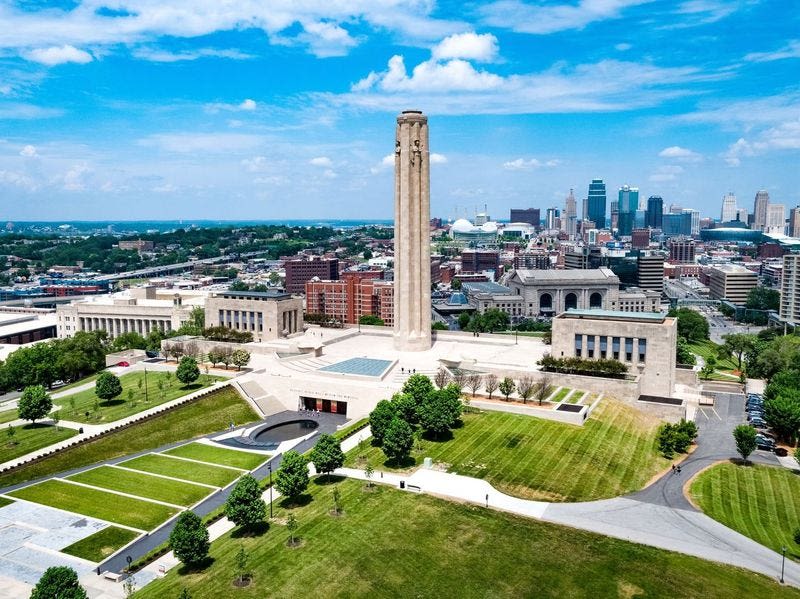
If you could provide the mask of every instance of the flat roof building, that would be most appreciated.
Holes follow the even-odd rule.
[[[317,256],[313,256],[309,258],[302,258],[286,260],[284,264],[285,274],[285,287],[287,292],[294,294],[299,294],[304,292],[305,288],[305,283],[315,277],[324,280],[339,280],[339,263],[338,258],[324,258]]]
[[[800,254],[787,254],[783,256],[783,262],[780,305],[780,316],[781,320],[795,326],[800,325]]]
[[[758,277],[756,273],[742,266],[730,264],[718,265],[708,268],[709,284],[709,298],[714,299],[726,299],[736,305],[744,305],[751,290],[758,285]]]
[[[250,332],[255,342],[268,341],[291,335],[303,331],[303,318],[302,299],[285,292],[276,291],[258,292],[245,292],[225,291],[211,296],[206,300],[205,311],[205,323],[208,328],[221,326],[243,332]]]

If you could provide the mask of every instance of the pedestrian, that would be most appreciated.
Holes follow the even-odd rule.
[[[673,462],[672,467],[673,474],[676,474],[676,467],[674,463]]]
[[[677,469],[677,473],[680,474],[681,472],[681,466],[679,465],[675,468]]]

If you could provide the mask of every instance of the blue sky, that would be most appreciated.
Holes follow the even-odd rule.
[[[432,214],[448,218],[470,215],[486,203],[492,216],[507,219],[509,207],[560,206],[571,187],[580,203],[592,177],[603,177],[612,195],[622,184],[637,185],[641,192],[718,218],[723,194],[731,190],[750,211],[756,191],[765,187],[776,204],[800,205],[800,11],[795,0],[598,0],[459,2],[424,0],[71,0],[0,0],[0,220],[171,219],[391,218],[393,169],[383,159],[392,152],[395,114],[410,107],[429,114],[432,157]]]

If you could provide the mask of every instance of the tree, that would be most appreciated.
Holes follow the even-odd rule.
[[[188,386],[197,380],[201,374],[196,360],[191,357],[185,356],[181,359],[176,371],[176,378],[183,384]]]
[[[723,346],[730,354],[736,356],[738,364],[737,369],[741,371],[742,367],[742,361],[744,354],[752,349],[756,339],[755,335],[751,335],[738,333],[734,333],[723,336],[724,345]]]
[[[133,331],[123,333],[115,337],[111,345],[111,349],[116,352],[132,349],[147,349],[148,342],[140,333]]]
[[[295,545],[295,536],[294,534],[298,527],[298,523],[296,517],[294,513],[290,513],[287,519],[287,529],[290,534],[289,545]]]
[[[443,367],[439,367],[434,378],[434,382],[436,386],[440,389],[444,388],[449,382],[451,377],[448,371]]]
[[[525,375],[518,380],[517,386],[517,390],[524,403],[531,397],[535,389],[535,385],[534,380],[531,376]]]
[[[540,406],[542,405],[543,401],[549,397],[552,392],[551,378],[548,374],[543,374],[541,378],[534,391],[534,395]]]
[[[367,487],[370,488],[373,486],[372,479],[374,472],[374,467],[368,462],[364,471],[367,482]]]
[[[454,291],[458,291],[462,289],[462,283],[460,279],[453,279],[451,282],[451,289]]]
[[[780,291],[760,286],[752,289],[748,294],[745,306],[749,309],[768,311],[769,310],[778,311],[780,306]]]
[[[339,441],[331,435],[327,434],[322,434],[311,452],[310,459],[317,471],[328,475],[336,469],[343,466],[345,457]]]
[[[194,512],[187,510],[180,514],[169,536],[169,544],[175,555],[181,562],[191,567],[199,564],[207,558],[210,544],[208,531],[200,518]]]
[[[251,474],[244,474],[237,482],[227,499],[225,505],[225,514],[228,519],[238,526],[248,528],[263,522],[266,516],[266,504],[262,497],[262,491],[256,479]]]
[[[243,545],[240,545],[240,547],[236,554],[234,559],[238,578],[240,585],[244,582],[244,580],[248,573],[247,571],[249,558],[248,554]]]
[[[222,352],[216,349],[212,349],[208,351],[207,356],[208,361],[212,363],[212,365],[216,365],[217,363],[221,363],[223,359]]]
[[[42,385],[29,386],[25,388],[18,402],[18,415],[20,419],[32,421],[34,424],[37,419],[43,418],[51,411],[53,404],[50,396]]]
[[[791,441],[800,435],[800,390],[796,389],[788,389],[781,392],[781,394],[770,400],[765,401],[764,408],[764,418],[767,423],[779,437],[787,441]]]
[[[396,463],[400,463],[407,458],[413,445],[413,432],[410,425],[398,417],[394,417],[385,431],[382,446],[382,450],[388,458]]]
[[[486,390],[488,394],[489,399],[491,399],[492,395],[498,388],[499,384],[499,380],[496,374],[489,373],[485,378],[484,385]]]
[[[105,402],[110,401],[122,393],[122,386],[119,378],[111,372],[104,371],[97,377],[95,385],[95,395]]]
[[[237,367],[237,370],[241,370],[242,367],[246,366],[249,362],[251,357],[250,353],[243,349],[238,349],[232,352],[232,360],[233,364]]]
[[[384,326],[385,322],[377,316],[369,314],[363,314],[359,319],[359,324],[361,325]]]
[[[747,463],[747,458],[756,450],[756,429],[744,424],[736,426],[733,430],[733,435],[738,453],[740,454],[745,464]]]
[[[380,446],[382,445],[385,433],[391,422],[397,416],[395,404],[387,400],[380,400],[369,416],[369,422],[372,435],[376,443]]]
[[[506,330],[508,328],[510,321],[509,315],[504,311],[497,308],[490,308],[485,311],[482,316],[482,330],[492,333],[496,331]]]
[[[338,487],[334,487],[332,494],[333,498],[333,513],[338,516],[341,512],[341,496]]]
[[[425,397],[435,389],[429,377],[423,374],[414,374],[406,380],[401,391],[404,393],[410,394],[418,405],[422,402]]]
[[[709,325],[707,320],[698,312],[689,308],[674,309],[669,312],[669,316],[677,317],[678,323],[678,336],[685,339],[690,343],[705,340],[709,338]]]
[[[713,355],[709,355],[705,360],[705,365],[701,368],[700,373],[703,378],[707,380],[714,374],[716,367],[716,359]]]
[[[420,424],[424,431],[438,437],[451,429],[457,422],[461,414],[462,405],[460,399],[461,393],[455,385],[449,385],[445,388],[429,394],[419,408]]]
[[[509,400],[509,396],[515,391],[516,386],[513,380],[509,377],[505,377],[500,383],[498,387],[500,391],[505,397],[507,402]]]
[[[472,395],[474,398],[483,381],[483,377],[478,373],[471,373],[467,378],[467,387],[472,390]]]
[[[471,315],[467,312],[463,312],[459,314],[458,321],[459,326],[460,330],[467,330],[470,321]]]
[[[432,323],[431,327],[432,331],[445,331],[449,330],[449,327],[444,323],[440,321],[437,321]]]
[[[308,463],[305,457],[292,449],[284,454],[279,468],[276,474],[276,480],[275,484],[278,491],[292,502],[296,502],[297,498],[306,491],[309,481]]]
[[[417,424],[419,420],[418,411],[419,406],[412,395],[407,393],[396,393],[392,398],[391,402],[394,407],[395,414],[407,422],[411,425]],[[386,424],[391,420],[391,419],[390,417]]]
[[[676,345],[676,360],[677,364],[688,365],[694,365],[697,359],[684,339],[678,338]]]
[[[232,357],[233,351],[230,347],[224,347],[221,351],[220,356],[220,361],[224,364],[226,371],[229,365],[232,361]]]
[[[79,583],[77,573],[72,568],[63,566],[54,566],[46,569],[32,591],[30,599],[87,599],[87,593]]]
[[[16,430],[10,423],[7,428],[7,430],[8,444],[12,446],[16,445],[16,443],[14,439],[16,432]]]

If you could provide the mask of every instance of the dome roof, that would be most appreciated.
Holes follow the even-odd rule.
[[[467,220],[462,218],[455,221],[451,227],[453,231],[464,233],[470,232],[474,229],[474,225]]]
[[[482,232],[489,233],[496,233],[498,228],[497,223],[495,222],[485,222],[480,228]]]

